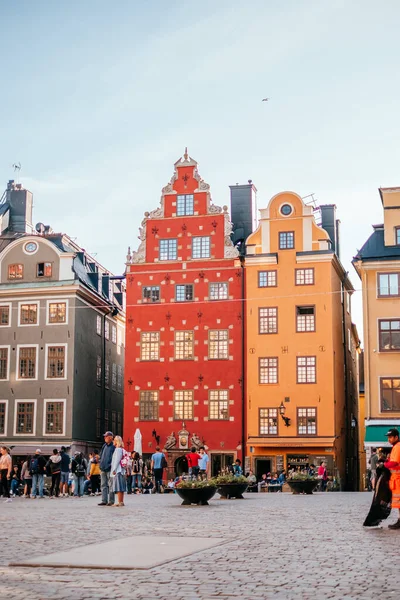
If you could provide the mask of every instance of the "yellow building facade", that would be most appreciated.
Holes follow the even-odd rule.
[[[357,349],[352,328],[350,311],[353,288],[337,256],[339,242],[338,225],[333,204],[321,208],[323,227],[317,226],[313,206],[306,205],[295,192],[282,192],[271,199],[267,207],[260,210],[259,228],[247,238],[245,279],[246,293],[246,391],[247,469],[252,469],[259,477],[265,473],[304,467],[326,461],[329,473],[336,477],[342,489],[358,489],[357,439],[358,395],[357,367]]]
[[[390,427],[400,428],[400,187],[379,189],[383,207],[384,219],[383,224],[373,226],[374,232],[354,258],[353,264],[362,282],[364,343],[365,417],[365,437],[364,441],[366,468],[368,467],[372,447],[390,449],[385,434]]]

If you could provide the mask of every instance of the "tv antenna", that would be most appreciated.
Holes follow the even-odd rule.
[[[20,162],[16,163],[13,163],[12,167],[13,167],[14,172],[17,173],[18,171],[17,183],[19,183],[19,176],[21,168],[21,166],[22,166]]]

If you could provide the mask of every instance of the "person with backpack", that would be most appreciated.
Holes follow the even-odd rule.
[[[69,485],[68,480],[69,482],[70,467],[71,459],[64,446],[62,446],[60,453],[61,461],[60,465],[61,469],[60,478],[60,496],[65,497],[69,495]]]
[[[166,458],[164,453],[162,453],[159,446],[156,446],[156,452],[152,454],[151,463],[151,469],[154,473],[155,485],[155,493],[161,493],[162,484],[163,476],[163,470],[167,467],[167,463]]]
[[[41,454],[41,450],[37,449],[35,453],[30,462],[29,472],[32,476],[32,483],[31,498],[36,499],[37,495],[37,491],[39,491],[39,497],[40,499],[44,498],[44,477],[46,465],[46,460]]]
[[[21,473],[21,479],[24,484],[24,492],[23,497],[30,498],[32,485],[32,476],[30,472],[30,468],[31,456],[27,456],[26,460],[23,463]]]
[[[92,496],[100,493],[100,475],[99,456],[97,451],[95,450],[92,455],[90,462],[90,471],[89,475],[91,483],[91,492]]]
[[[74,476],[74,497],[83,497],[84,489],[84,483],[87,476],[87,462],[82,453],[78,451],[74,455],[71,465],[71,470]]]
[[[101,488],[102,496],[102,500],[99,504],[99,506],[110,506],[114,505],[114,492],[112,487],[111,466],[113,454],[114,453],[113,434],[111,431],[107,431],[104,435],[104,443],[100,453]]]
[[[132,452],[132,484],[131,488],[133,493],[141,493],[142,483],[143,465],[143,461],[141,457],[138,452]]]
[[[113,491],[117,496],[118,502],[113,503],[115,507],[124,507],[124,494],[126,491],[126,480],[125,475],[126,469],[129,459],[129,454],[124,449],[124,444],[122,438],[119,436],[115,436],[114,441],[114,445],[115,449],[112,457],[111,472],[113,484]]]
[[[46,465],[46,472],[50,475],[52,479],[50,491],[50,498],[57,497],[58,499],[59,493],[60,480],[61,472],[61,457],[57,449],[53,449],[53,453],[50,457]]]

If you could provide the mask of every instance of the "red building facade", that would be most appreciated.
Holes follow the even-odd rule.
[[[124,438],[132,440],[137,427],[143,435],[143,456],[153,453],[157,443],[167,450],[170,476],[185,470],[184,454],[191,445],[208,447],[213,474],[243,455],[243,272],[237,251],[230,240],[231,225],[226,207],[220,208],[212,203],[209,187],[199,176],[196,162],[186,153],[177,161],[171,182],[163,189],[159,208],[145,214],[140,231],[140,245],[136,253],[128,251],[127,266],[126,358],[125,375]]]

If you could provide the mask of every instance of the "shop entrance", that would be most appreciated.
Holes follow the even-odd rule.
[[[267,474],[271,472],[271,459],[257,458],[255,460],[255,474],[257,478],[257,481],[261,480],[263,474]]]

